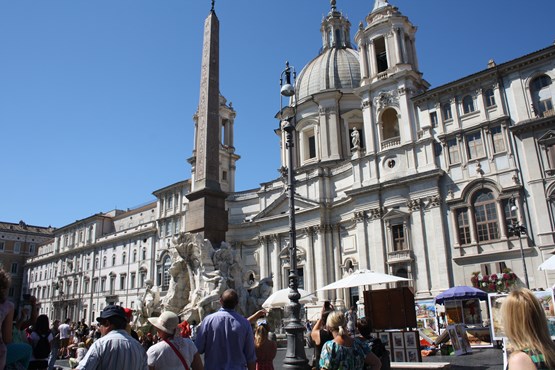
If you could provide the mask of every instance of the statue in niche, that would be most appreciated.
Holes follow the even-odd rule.
[[[360,146],[360,134],[356,127],[354,127],[351,134],[352,141],[352,145],[353,149],[358,149]]]

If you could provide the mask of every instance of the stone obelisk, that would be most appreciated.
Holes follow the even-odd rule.
[[[225,234],[228,228],[228,216],[225,207],[225,201],[227,194],[221,190],[220,181],[220,161],[219,157],[220,149],[220,119],[219,110],[220,106],[219,75],[219,22],[214,9],[214,1],[212,1],[212,8],[204,23],[204,35],[200,87],[200,95],[197,116],[192,184],[191,192],[187,196],[189,203],[189,208],[186,218],[186,232],[197,233],[202,233],[215,247],[225,240]]]

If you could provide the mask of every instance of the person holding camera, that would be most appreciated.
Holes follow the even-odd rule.
[[[328,316],[334,309],[333,305],[328,301],[326,301],[322,308],[320,317],[317,321],[312,330],[310,334],[311,338],[314,343],[314,352],[312,362],[312,367],[319,370],[320,357],[323,345],[328,341],[333,339],[332,333],[327,329],[326,325],[326,321]]]

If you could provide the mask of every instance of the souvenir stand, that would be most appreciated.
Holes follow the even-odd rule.
[[[414,295],[410,289],[406,287],[398,288],[369,291],[364,291],[365,315],[373,336],[379,338],[384,344],[390,353],[391,361],[398,362],[421,362],[422,360],[419,336],[417,325]]]
[[[451,345],[457,339],[451,338],[453,333],[461,333],[461,329],[465,331],[463,338],[467,338],[471,347],[492,347],[490,327],[483,325],[483,319],[480,301],[484,301],[489,297],[487,293],[477,288],[466,286],[458,286],[449,289],[439,294],[435,299],[436,305],[443,305],[442,309],[437,310],[441,312],[438,316],[438,320],[440,328],[439,332],[440,336],[435,343],[439,344],[442,340],[451,339]],[[464,351],[464,345],[461,345],[464,354],[469,351]],[[484,317],[487,317],[487,313]]]

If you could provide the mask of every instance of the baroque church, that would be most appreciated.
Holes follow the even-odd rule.
[[[474,274],[481,278],[511,270],[522,285],[528,283],[531,288],[547,288],[555,283],[555,274],[537,268],[554,251],[555,183],[555,117],[552,101],[555,72],[555,45],[501,64],[490,61],[486,69],[431,89],[419,68],[416,47],[416,28],[397,7],[385,0],[377,0],[355,29],[333,1],[320,26],[322,51],[297,74],[295,93],[288,102],[295,115],[293,166],[296,187],[295,198],[297,265],[301,288],[312,292],[357,270],[366,269],[408,278],[416,300],[430,299],[448,287],[471,284]],[[138,208],[95,214],[53,231],[53,239],[39,246],[37,255],[27,260],[22,291],[34,294],[42,303],[41,311],[55,317],[92,320],[105,305],[115,303],[134,308],[144,293],[148,280],[158,287],[162,296],[168,291],[174,236],[187,230],[196,175],[204,151],[196,145],[190,160],[193,177],[152,192],[157,200]],[[248,287],[271,275],[275,291],[288,286],[289,262],[289,213],[285,176],[271,179],[254,189],[239,191],[235,189],[236,154],[233,139],[233,129],[236,112],[223,96],[219,95],[219,173],[219,188],[226,193],[227,227],[225,239],[242,258],[245,266],[244,284]],[[357,304],[363,293],[357,288],[316,292],[320,303],[330,299],[338,308]],[[281,162],[284,169],[289,162],[282,121],[276,129],[281,138]],[[203,136],[198,112],[195,116],[195,138]]]

